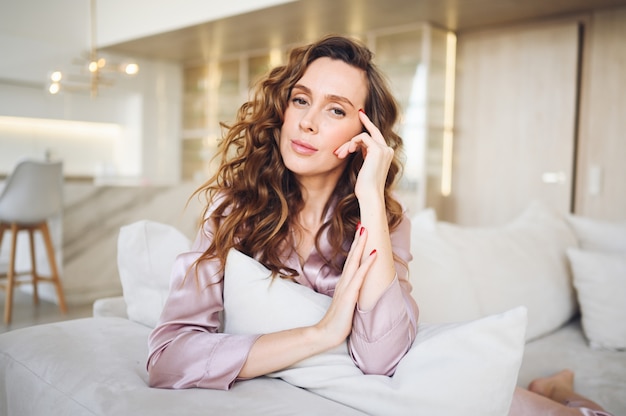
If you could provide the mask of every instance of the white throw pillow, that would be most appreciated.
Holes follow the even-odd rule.
[[[269,375],[284,380],[291,384],[373,415],[399,415],[414,414],[503,416],[508,413],[523,352],[526,317],[526,308],[519,308],[471,322],[442,325],[420,324],[414,345],[400,363],[393,377],[363,374],[352,362],[345,341],[340,347],[304,360],[289,368]],[[321,319],[331,301],[328,297],[296,283],[278,278],[272,279],[269,270],[251,258],[231,249],[226,262],[224,288],[224,331],[228,333],[266,333],[315,324]]]
[[[409,278],[413,288],[411,293],[419,308],[421,321],[428,323],[442,323],[476,319],[484,315],[478,299],[472,286],[472,280],[464,268],[456,249],[437,233],[437,224],[412,221],[411,227],[411,251],[414,259],[409,263]]]
[[[568,215],[567,220],[577,235],[581,248],[587,250],[605,251],[626,254],[626,221],[609,221],[574,215]]]
[[[569,249],[567,253],[572,265],[575,287],[577,291],[582,315],[582,324],[585,334],[593,348],[616,349],[626,349],[626,254],[605,253],[589,251],[578,249]]]
[[[169,285],[172,268],[175,259],[179,254],[189,251],[191,244],[190,240],[173,226],[147,220],[143,220],[121,227],[118,239],[118,268],[129,319],[150,327],[156,326],[169,292]]]
[[[409,267],[414,296],[420,308],[422,322],[440,323],[474,319],[508,310],[520,305],[528,307],[527,340],[537,338],[560,327],[572,317],[577,309],[566,253],[566,249],[577,245],[576,237],[564,219],[538,203],[534,203],[517,218],[509,224],[497,227],[466,227],[443,222],[438,223],[435,231],[428,231],[427,227],[413,226],[411,248],[414,258]]]

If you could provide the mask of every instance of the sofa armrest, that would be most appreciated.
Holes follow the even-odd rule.
[[[98,299],[94,302],[93,307],[93,317],[117,317],[124,318],[128,319],[127,306],[123,296],[116,297],[110,297]]]

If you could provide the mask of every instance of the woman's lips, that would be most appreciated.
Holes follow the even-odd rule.
[[[304,155],[311,155],[317,152],[319,150],[315,148],[304,142],[297,140],[292,140],[291,143],[292,148],[296,153]]]

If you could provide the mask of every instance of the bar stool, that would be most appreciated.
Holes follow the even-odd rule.
[[[18,164],[9,178],[0,197],[0,248],[6,230],[11,232],[11,243],[8,273],[0,276],[5,278],[0,281],[0,287],[6,291],[6,298],[4,316],[4,324],[10,324],[12,316],[13,291],[15,286],[26,283],[33,285],[34,304],[39,303],[37,288],[39,281],[49,281],[53,283],[56,289],[60,309],[64,314],[67,310],[56,263],[54,249],[50,235],[47,220],[61,212],[63,199],[62,194],[63,175],[62,170],[62,162],[45,162],[30,160],[25,160]],[[17,273],[15,269],[16,262],[17,236],[20,231],[27,231],[29,236],[31,263],[31,271]],[[37,273],[34,236],[36,231],[40,231],[44,242],[50,269],[51,276],[41,276]],[[30,275],[31,279],[17,278],[23,275]]]

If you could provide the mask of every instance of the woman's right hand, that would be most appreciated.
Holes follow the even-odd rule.
[[[329,348],[335,347],[345,340],[351,332],[353,319],[361,287],[368,271],[376,258],[376,250],[374,250],[362,261],[367,239],[367,229],[359,226],[346,260],[342,274],[336,286],[331,304],[322,320],[315,326],[323,340],[329,343]]]

